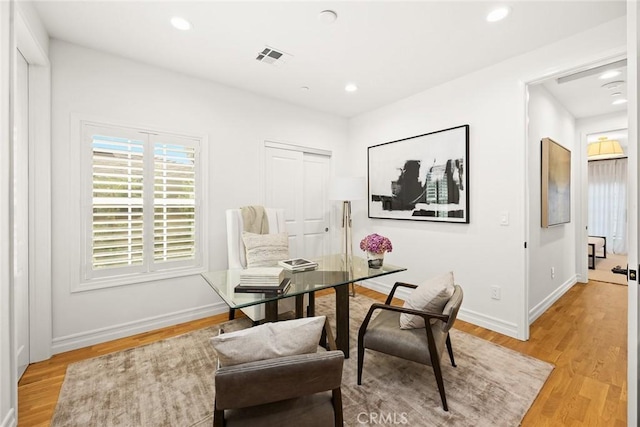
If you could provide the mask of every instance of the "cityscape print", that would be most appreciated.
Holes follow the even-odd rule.
[[[369,148],[369,217],[376,218],[406,219],[456,222],[468,222],[467,202],[468,198],[467,154],[468,150],[468,125],[375,146]]]

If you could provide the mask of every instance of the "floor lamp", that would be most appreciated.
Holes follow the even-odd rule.
[[[342,237],[341,252],[343,255],[347,270],[352,274],[353,265],[352,260],[353,255],[352,232],[351,205],[351,201],[366,199],[366,182],[364,177],[337,177],[332,181],[329,195],[331,200],[342,201]],[[355,296],[355,284],[351,283],[351,296]]]

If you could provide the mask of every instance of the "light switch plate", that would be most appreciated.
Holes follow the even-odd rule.
[[[509,225],[509,214],[507,211],[503,211],[501,212],[500,213],[500,225],[506,226]]]

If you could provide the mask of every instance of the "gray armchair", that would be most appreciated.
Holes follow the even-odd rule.
[[[340,350],[308,354],[282,357],[220,368],[215,373],[215,386],[214,427],[234,427],[238,426],[257,427],[279,427],[285,425],[297,425],[310,427],[343,426],[341,391],[341,385],[344,355]]]
[[[456,319],[463,297],[462,287],[455,285],[454,292],[441,313],[434,313],[391,305],[396,289],[402,286],[416,289],[416,285],[397,282],[384,304],[377,303],[372,305],[360,328],[358,338],[358,366],[357,383],[361,386],[365,348],[377,351],[426,365],[432,366],[438,387],[444,410],[448,411],[444,386],[440,365],[440,361],[446,345],[452,365],[455,366],[449,331]],[[401,313],[413,314],[421,317],[425,320],[426,328],[412,329],[400,329],[400,323],[399,319]],[[372,321],[372,315],[377,310],[381,311]]]

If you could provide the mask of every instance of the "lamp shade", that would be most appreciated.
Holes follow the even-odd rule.
[[[617,140],[610,140],[606,137],[600,137],[598,141],[588,145],[588,159],[592,160],[613,157],[619,157],[624,156],[624,152],[620,144]]]
[[[336,177],[332,179],[329,191],[329,199],[332,200],[346,201],[361,200],[366,198],[366,182],[364,177]]]

